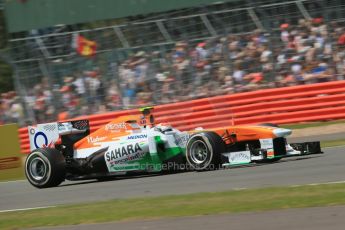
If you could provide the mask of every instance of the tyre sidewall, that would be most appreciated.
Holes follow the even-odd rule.
[[[213,147],[212,143],[210,141],[209,136],[204,133],[197,133],[199,134],[194,134],[188,141],[186,147],[186,152],[187,150],[186,157],[187,163],[195,170],[199,171],[215,169],[217,168],[214,164],[214,158],[215,158],[214,154],[216,154]],[[202,141],[205,146],[206,146],[207,150],[207,156],[206,160],[199,164],[193,161],[193,160],[190,155],[190,149],[194,142],[196,142],[197,141]]]
[[[45,149],[37,149],[32,152],[27,158],[25,164],[25,173],[28,180],[32,185],[38,188],[45,188],[57,186],[63,181],[65,180],[66,166],[65,158],[58,150],[49,148]],[[30,163],[36,158],[40,158],[41,161],[44,162],[47,171],[43,178],[37,181],[31,174],[29,169]]]
[[[35,149],[27,158],[25,164],[25,173],[27,178],[31,184],[37,187],[39,187],[43,186],[48,183],[51,178],[52,170],[51,164],[47,157],[40,151],[36,150]],[[41,180],[37,180],[31,175],[29,167],[30,167],[30,163],[36,158],[40,158],[44,164],[46,169],[46,172],[44,176]]]

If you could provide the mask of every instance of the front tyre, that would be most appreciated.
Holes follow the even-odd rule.
[[[225,144],[220,136],[213,132],[201,132],[195,134],[191,136],[187,143],[186,148],[186,156],[187,162],[194,170],[199,171],[217,169],[221,166],[221,153],[225,152]]]
[[[49,148],[45,148],[43,149],[37,149],[30,153],[26,160],[25,165],[25,174],[29,182],[34,186],[38,188],[45,188],[58,186],[65,178],[66,165],[65,160],[62,154],[58,150]]]

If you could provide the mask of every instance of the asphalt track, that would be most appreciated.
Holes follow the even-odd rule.
[[[253,188],[277,186],[296,185],[345,181],[345,154],[344,147],[338,147],[324,149],[325,154],[317,155],[313,155],[296,158],[287,158],[273,164],[265,164],[205,172],[189,172],[165,175],[157,175],[126,178],[120,178],[109,181],[100,182],[94,181],[64,182],[61,186],[55,188],[41,189],[37,189],[30,185],[27,181],[5,182],[0,184],[0,212],[6,210],[23,209],[86,202],[98,201],[121,198],[184,194],[199,192],[212,192],[248,188]]]

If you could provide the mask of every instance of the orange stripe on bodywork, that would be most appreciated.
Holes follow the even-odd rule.
[[[229,126],[221,128],[217,128],[204,130],[201,131],[212,131],[216,133],[220,136],[227,139],[224,141],[228,144],[230,143],[237,142],[255,140],[270,138],[274,138],[276,137],[273,132],[275,128],[276,127],[255,126],[251,126],[242,125],[238,126]],[[229,138],[231,134],[235,134],[237,136],[234,138]],[[202,130],[194,130],[190,132],[193,133],[199,132]]]
[[[135,128],[129,123],[133,121],[137,121],[141,118],[138,116],[122,116],[103,126],[97,130],[86,137],[80,140],[74,144],[74,149],[82,149],[91,148],[100,145],[105,142],[112,142],[120,139],[121,137],[126,136],[131,134],[136,130],[139,128]]]

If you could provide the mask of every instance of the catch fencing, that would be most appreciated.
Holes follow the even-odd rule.
[[[298,0],[290,1],[262,0],[260,1],[237,1],[155,14],[147,16],[122,19],[85,25],[61,25],[54,27],[9,35],[9,44],[16,85],[16,90],[21,99],[25,114],[22,119],[28,124],[51,120],[55,120],[58,114],[68,112],[71,117],[125,108],[132,108],[147,104],[157,105],[209,96],[221,95],[230,91],[238,92],[248,90],[235,86],[231,89],[220,89],[222,85],[234,81],[234,73],[239,67],[247,73],[263,72],[265,81],[260,87],[272,87],[271,83],[280,83],[278,77],[291,69],[289,65],[283,66],[275,60],[284,46],[280,39],[280,26],[285,23],[295,27],[301,20],[322,19],[330,31],[335,28],[330,23],[336,22],[338,27],[342,27],[345,17],[345,6],[343,0]],[[250,43],[250,35],[259,33],[267,55],[262,57],[248,53],[245,57],[233,54],[230,43]],[[97,43],[97,54],[90,58],[78,56],[72,40],[77,33]],[[195,54],[198,47],[202,56],[207,53],[202,60],[196,60]],[[336,63],[329,59],[325,60],[331,69],[336,67]],[[46,103],[41,105],[37,101]],[[266,70],[261,70],[264,65]]]
[[[156,119],[155,123],[169,122],[172,126],[181,130],[189,130],[200,127],[206,128],[212,128],[231,125],[238,125],[268,123],[284,124],[302,122],[322,121],[340,119],[345,119],[345,81],[339,81],[335,82],[321,83],[309,85],[294,86],[282,88],[260,90],[253,92],[249,92],[219,96],[183,102],[161,105],[155,107],[153,113]],[[135,109],[81,117],[78,119],[89,119],[92,132],[117,117],[127,115],[140,115],[139,111]],[[21,143],[21,149],[22,153],[29,153],[29,141],[27,128],[21,128],[19,132]]]

